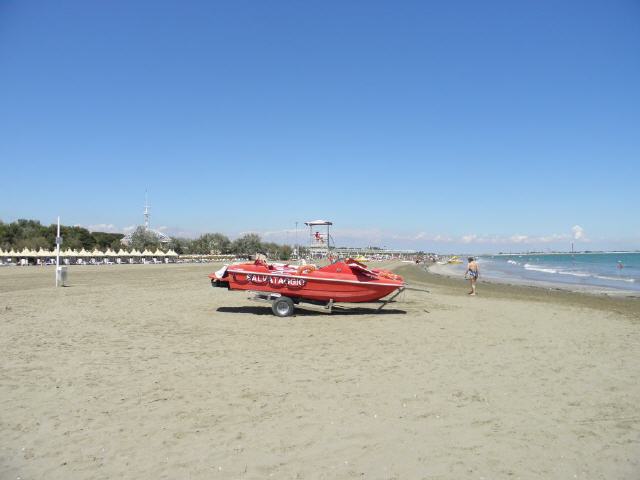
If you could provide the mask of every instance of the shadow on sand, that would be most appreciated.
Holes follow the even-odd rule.
[[[386,308],[376,312],[376,308],[350,307],[334,306],[331,314],[325,312],[308,309],[302,307],[295,310],[294,316],[312,316],[329,315],[333,316],[340,315],[403,315],[408,312],[398,309]],[[215,311],[223,313],[232,313],[274,316],[270,306],[240,306],[238,307],[220,307]]]

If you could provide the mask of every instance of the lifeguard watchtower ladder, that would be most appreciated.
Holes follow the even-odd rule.
[[[308,247],[310,256],[312,258],[322,258],[329,257],[331,250],[331,246],[332,238],[330,232],[330,228],[333,224],[329,221],[323,220],[317,220],[304,223],[309,227],[309,243]]]

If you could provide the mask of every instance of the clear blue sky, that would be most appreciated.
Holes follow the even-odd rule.
[[[290,239],[294,222],[327,217],[335,222],[337,243],[371,243],[436,250],[487,251],[565,247],[573,236],[582,248],[640,248],[640,217],[637,213],[640,166],[640,2],[635,0],[608,2],[577,1],[495,2],[343,2],[177,2],[129,1],[0,2],[0,218],[7,222],[24,216],[49,223],[60,213],[65,224],[101,225],[118,230],[140,223],[145,188],[149,190],[153,224],[173,233],[219,231],[232,235],[255,230],[275,239]]]

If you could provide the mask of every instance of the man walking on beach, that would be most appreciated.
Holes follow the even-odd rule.
[[[468,295],[475,296],[476,294],[476,283],[479,276],[479,270],[477,262],[475,261],[473,257],[468,257],[468,265],[467,270],[465,274],[465,279],[467,278],[470,280],[471,290]]]

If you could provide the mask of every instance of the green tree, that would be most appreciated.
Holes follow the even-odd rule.
[[[32,236],[34,237],[22,238],[16,242],[15,247],[18,250],[22,250],[25,248],[32,250],[47,249],[51,248],[48,241],[45,237],[41,236]]]
[[[293,250],[291,246],[287,245],[280,245],[278,251],[278,256],[277,258],[281,260],[288,260],[290,259],[293,252]]]
[[[114,237],[111,241],[108,246],[113,250],[117,252],[119,250],[123,247],[122,240],[124,236],[123,234],[116,238]]]
[[[194,253],[193,246],[194,240],[184,238],[172,237],[170,242],[168,246],[177,253],[181,255],[184,254],[189,254]]]
[[[224,254],[229,252],[231,245],[229,238],[222,234],[218,233],[206,233],[193,241],[192,245],[193,253],[202,254]]]
[[[125,235],[118,233],[92,232],[91,234],[95,241],[97,248],[103,249],[115,246],[119,248],[121,240]]]
[[[83,248],[86,250],[93,250],[96,245],[96,241],[90,232],[85,228],[77,226],[61,226],[61,235],[63,238],[63,248],[70,248],[79,250]],[[54,224],[53,228],[57,228]]]
[[[149,231],[143,226],[138,226],[133,233],[131,239],[130,247],[142,251],[148,249],[154,250],[160,247],[160,242],[157,237],[153,233]]]
[[[256,234],[246,234],[232,242],[231,249],[234,254],[244,256],[250,256],[260,252],[263,250],[260,237]]]

